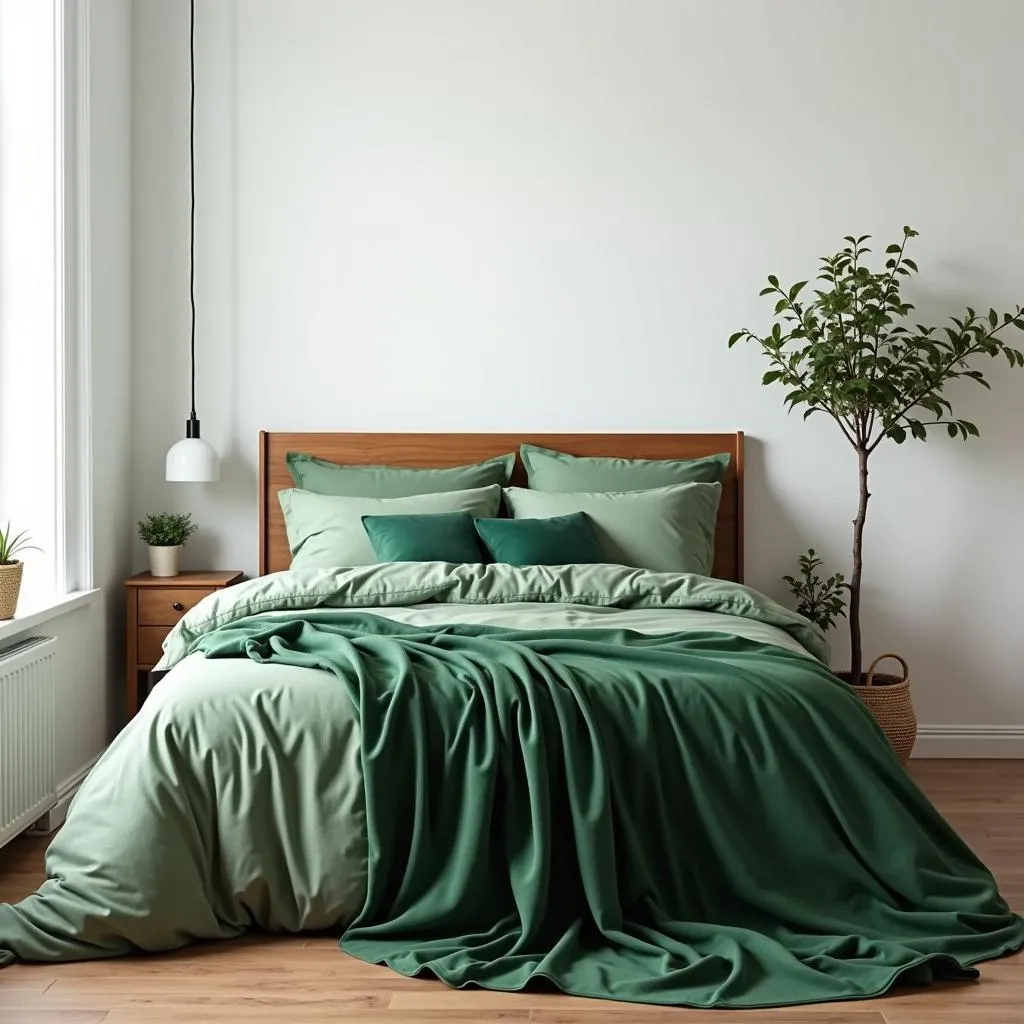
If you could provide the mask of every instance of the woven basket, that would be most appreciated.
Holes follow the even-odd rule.
[[[883,731],[901,763],[905,765],[909,759],[917,736],[917,721],[910,694],[909,669],[905,660],[897,654],[887,653],[881,655],[872,662],[865,675],[863,684],[851,687],[856,696],[866,705]],[[895,659],[902,667],[902,677],[875,672],[877,664],[887,658]],[[848,673],[840,673],[841,677],[849,682]]]
[[[13,618],[16,610],[23,574],[23,562],[16,561],[12,563],[0,563],[0,620]]]

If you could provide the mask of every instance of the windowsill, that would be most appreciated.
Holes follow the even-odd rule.
[[[0,620],[0,642],[11,636],[23,633],[75,609],[92,603],[100,593],[99,588],[74,592],[42,602],[18,611],[13,619]]]

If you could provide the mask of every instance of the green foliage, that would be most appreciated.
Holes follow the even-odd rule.
[[[13,534],[10,522],[8,522],[6,528],[0,529],[0,564],[4,565],[13,563],[19,560],[15,555],[28,550],[42,550],[36,546],[30,543],[30,537],[27,531],[23,531],[18,534]]]
[[[836,573],[823,580],[815,571],[824,564],[822,559],[817,557],[813,548],[798,558],[799,578],[789,575],[783,577],[796,601],[796,610],[817,625],[824,631],[831,629],[839,618],[846,616],[846,598],[844,592],[847,588],[842,573]]]
[[[885,247],[884,269],[873,271],[866,264],[868,235],[844,237],[847,244],[834,255],[822,257],[812,298],[800,298],[810,282],[800,281],[787,288],[772,274],[760,294],[774,299],[774,323],[769,333],[761,336],[745,328],[729,337],[729,348],[744,340],[758,345],[770,361],[761,383],[784,386],[787,410],[802,409],[804,420],[818,412],[831,416],[858,455],[859,503],[853,531],[853,571],[848,587],[851,646],[851,683],[860,683],[862,657],[860,619],[862,543],[868,500],[868,460],[885,438],[902,445],[908,438],[925,441],[933,429],[941,428],[952,438],[979,436],[977,425],[955,415],[944,389],[960,378],[991,387],[975,364],[983,357],[1004,357],[1011,367],[1024,367],[1024,353],[1005,342],[1007,329],[1024,330],[1024,309],[1019,305],[1011,312],[980,314],[970,307],[941,326],[927,326],[913,321],[914,306],[903,298],[900,287],[918,271],[917,264],[904,254],[907,245],[918,233],[907,225],[901,241]]]
[[[163,513],[159,514],[147,514],[145,518],[138,523],[139,536],[148,546],[175,546],[184,544],[189,537],[199,529],[198,524],[193,522],[191,514]]]
[[[908,437],[926,441],[930,429],[943,428],[952,437],[979,436],[974,423],[955,416],[943,389],[960,377],[990,388],[981,371],[971,364],[979,357],[1004,357],[1011,367],[1024,367],[1024,353],[1005,343],[1001,333],[1009,327],[1024,331],[1024,309],[1017,305],[1013,312],[980,314],[970,307],[941,328],[915,324],[909,319],[915,307],[901,296],[901,287],[919,268],[904,252],[908,241],[919,233],[905,226],[902,240],[886,247],[884,271],[873,271],[864,265],[869,236],[846,236],[847,246],[832,256],[822,257],[813,300],[800,301],[807,280],[785,289],[774,274],[760,294],[776,297],[774,327],[763,337],[745,329],[730,336],[730,347],[741,341],[752,341],[761,347],[771,363],[762,383],[784,385],[788,410],[803,408],[805,418],[822,411],[835,420],[851,445],[871,453],[886,437],[901,445]]]

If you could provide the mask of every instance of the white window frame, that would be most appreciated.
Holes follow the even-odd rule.
[[[64,594],[92,589],[94,580],[93,555],[91,293],[90,257],[91,245],[90,200],[90,44],[91,0],[55,0],[57,95],[60,99],[57,112],[58,148],[56,209],[59,229],[57,373],[58,399],[57,445],[58,455],[57,478],[58,591]]]

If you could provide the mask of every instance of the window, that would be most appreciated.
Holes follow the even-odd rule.
[[[0,0],[0,524],[28,530],[41,551],[26,551],[21,608],[34,608],[85,582],[68,578],[65,555],[65,468],[64,335],[65,283],[63,3],[43,0]]]

